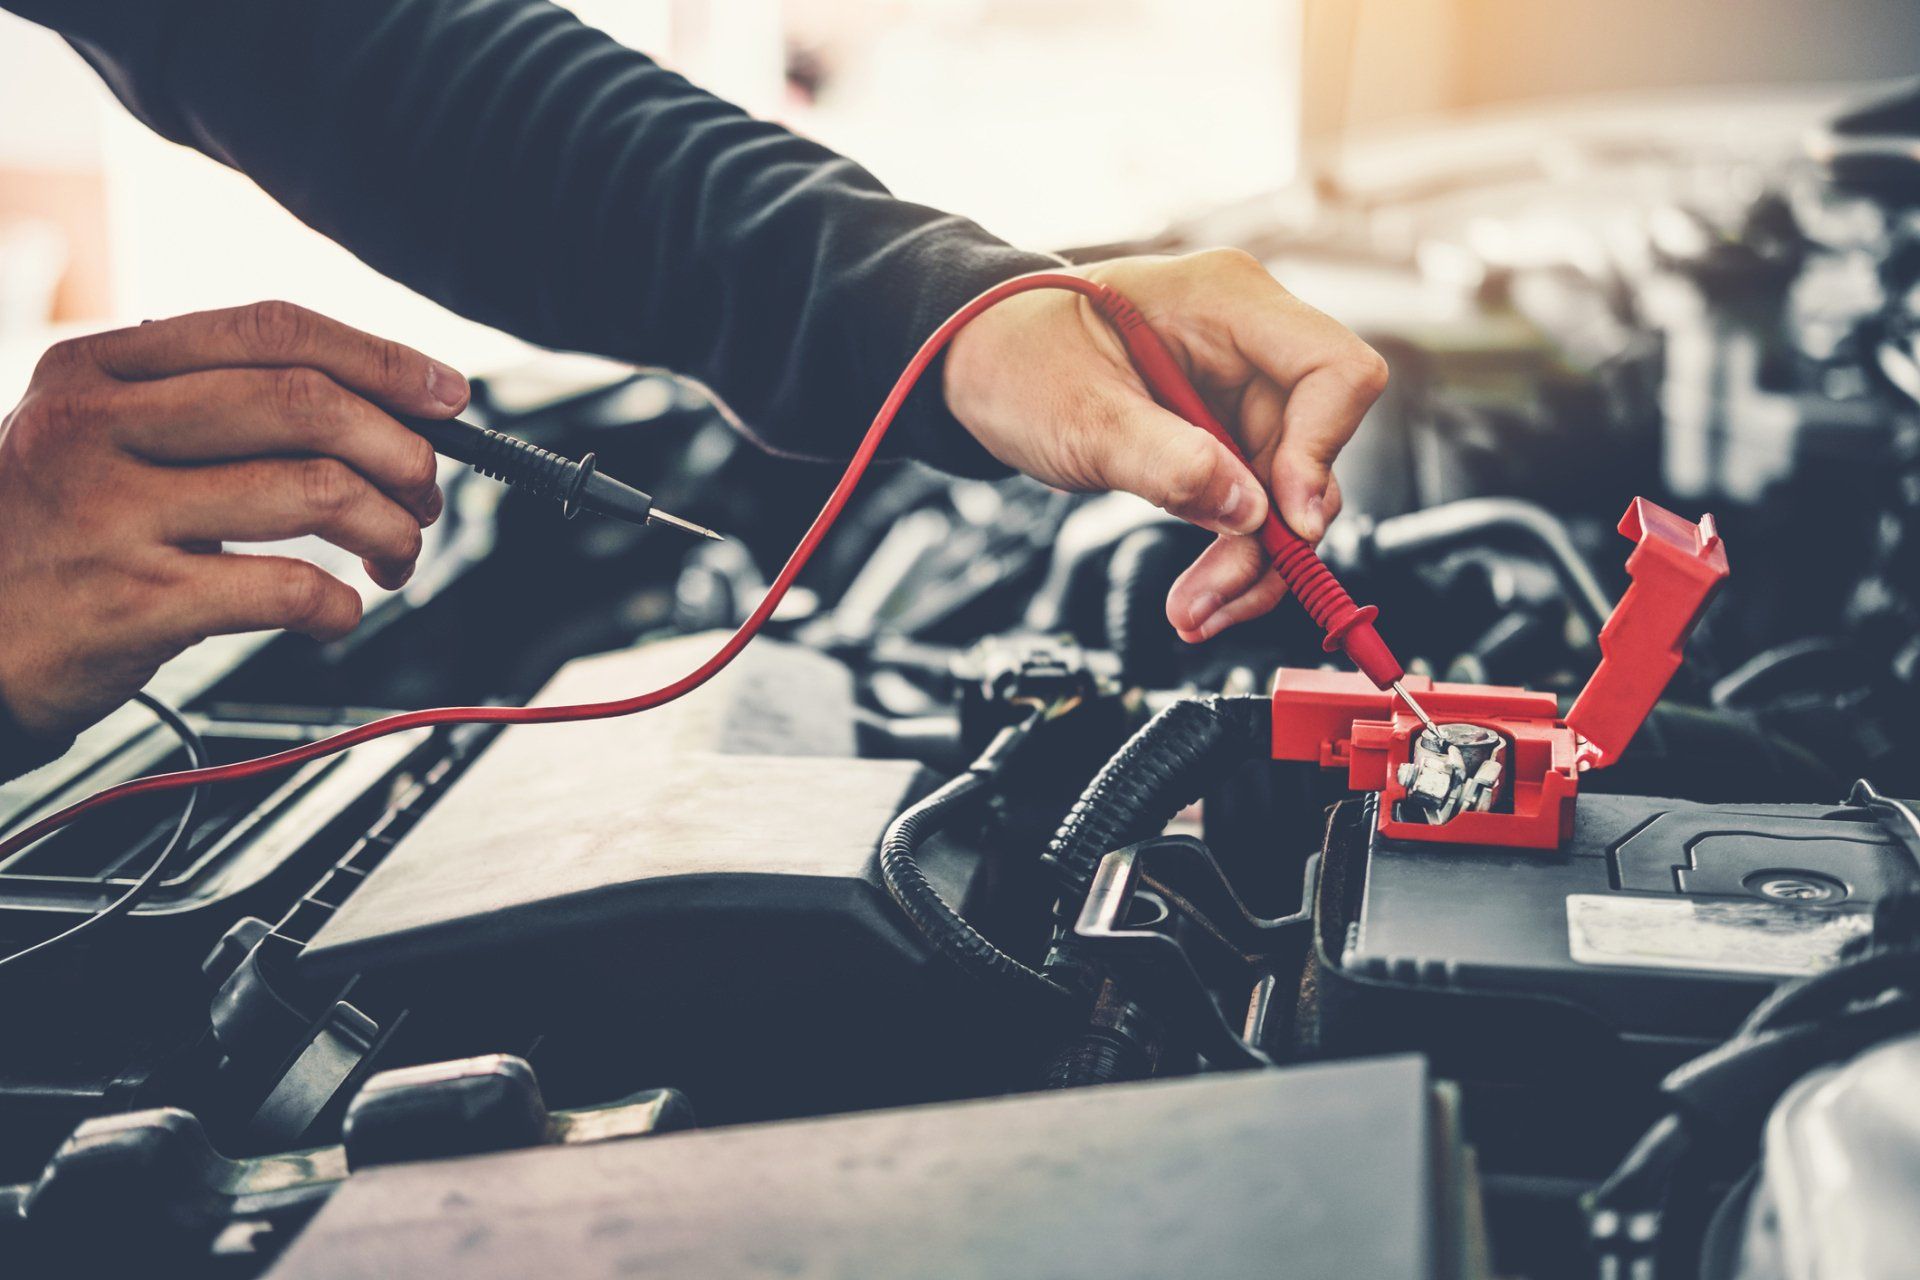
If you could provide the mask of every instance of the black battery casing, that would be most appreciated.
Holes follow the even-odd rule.
[[[1872,904],[1891,892],[1920,888],[1913,855],[1861,805],[1711,805],[1656,797],[1584,795],[1570,841],[1553,851],[1419,843],[1381,837],[1373,798],[1346,802],[1332,812],[1315,892],[1315,946],[1294,1027],[1299,1049],[1313,1055],[1416,1051],[1430,1055],[1438,1074],[1501,1092],[1506,1139],[1527,1145],[1551,1130],[1566,1149],[1610,1147],[1610,1136],[1647,1118],[1661,1074],[1727,1037],[1759,999],[1801,965],[1816,967],[1869,925]],[[1823,886],[1830,899],[1812,905],[1768,898],[1761,886],[1789,878]],[[1618,1105],[1572,1104],[1582,1098],[1614,1098]]]

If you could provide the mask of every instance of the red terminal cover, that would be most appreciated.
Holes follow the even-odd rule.
[[[1510,742],[1507,791],[1511,812],[1461,813],[1442,826],[1397,821],[1391,816],[1404,793],[1397,767],[1411,757],[1411,740],[1424,726],[1392,693],[1379,691],[1359,672],[1282,668],[1273,684],[1273,758],[1316,762],[1326,768],[1346,768],[1350,789],[1380,791],[1381,832],[1390,836],[1427,842],[1554,848],[1570,831],[1578,779],[1575,735],[1559,717],[1555,695],[1511,687],[1434,682],[1423,676],[1407,675],[1404,685],[1438,721],[1478,723],[1499,733]]]
[[[1403,840],[1549,849],[1570,834],[1580,771],[1612,763],[1636,732],[1681,661],[1681,647],[1713,592],[1728,573],[1725,552],[1709,516],[1697,526],[1643,499],[1636,499],[1619,526],[1637,544],[1626,565],[1633,581],[1601,632],[1602,661],[1565,720],[1559,717],[1555,695],[1511,687],[1440,683],[1409,675],[1405,685],[1440,722],[1471,722],[1493,729],[1509,740],[1507,807],[1498,812],[1463,812],[1444,825],[1398,821],[1391,816],[1404,793],[1396,775],[1422,725],[1404,705],[1358,672],[1282,668],[1273,682],[1273,757],[1347,769],[1351,789],[1380,791],[1380,831]]]
[[[1565,719],[1581,738],[1580,767],[1603,767],[1617,759],[1652,709],[1683,660],[1682,647],[1718,586],[1729,574],[1728,560],[1711,515],[1703,515],[1697,525],[1642,498],[1636,498],[1618,526],[1620,533],[1637,544],[1626,564],[1632,581],[1599,635],[1602,659]]]

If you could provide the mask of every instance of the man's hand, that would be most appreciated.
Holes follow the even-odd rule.
[[[1194,643],[1272,609],[1286,593],[1250,534],[1264,521],[1270,492],[1289,527],[1316,544],[1342,502],[1330,466],[1386,383],[1387,365],[1372,348],[1334,321],[1291,296],[1252,257],[1237,251],[1212,251],[1179,258],[1123,258],[1079,271],[1131,300],[1172,350],[1219,419],[1235,434],[1254,466],[1253,476],[1215,439],[1156,405],[1134,373],[1117,338],[1084,298],[1055,290],[1019,295],[995,306],[960,332],[947,356],[943,387],[952,412],[997,458],[1050,485],[1071,490],[1119,489],[1137,494],[1169,512],[1222,535],[1176,582],[1167,601],[1168,618],[1183,638]]]
[[[59,344],[40,361],[25,397],[0,426],[0,699],[25,730],[51,736],[75,731],[120,703],[170,657],[209,635],[280,627],[326,640],[348,633],[361,618],[360,593],[310,564],[290,558],[222,553],[222,545],[316,534],[362,558],[374,580],[390,590],[407,581],[421,546],[421,532],[442,510],[431,447],[384,410],[447,418],[465,406],[469,390],[462,375],[416,352],[285,303],[264,303],[157,322]]]

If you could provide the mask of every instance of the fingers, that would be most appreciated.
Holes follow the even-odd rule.
[[[187,557],[178,590],[172,594],[179,614],[174,621],[179,633],[194,637],[274,629],[290,630],[321,640],[339,639],[357,626],[363,609],[360,595],[354,589],[306,561],[276,556],[224,554]]]
[[[1349,439],[1385,383],[1383,363],[1377,376],[1371,366],[1332,368],[1318,372],[1295,386],[1287,405],[1281,441],[1272,461],[1271,484],[1276,499],[1287,522],[1308,541],[1318,541],[1336,512],[1331,492],[1333,460]]]
[[[297,366],[266,369],[225,369],[191,372],[127,389],[136,396],[109,428],[120,446],[140,458],[162,464],[219,462],[276,454],[331,455],[355,469],[428,525],[437,517],[443,504],[436,483],[436,455],[426,439],[316,369]]]
[[[1096,474],[1103,486],[1136,494],[1175,516],[1219,533],[1243,533],[1258,527],[1266,515],[1267,499],[1251,471],[1220,442],[1146,398],[1142,393],[1127,398],[1089,430]]]
[[[1273,610],[1289,594],[1286,585],[1277,575],[1268,575],[1254,588],[1221,606],[1213,612],[1195,630],[1177,629],[1177,633],[1188,643],[1200,643],[1212,638],[1232,626],[1253,620]]]
[[[1279,443],[1272,456],[1269,486],[1283,519],[1302,536],[1317,542],[1331,516],[1324,510],[1332,463],[1386,385],[1389,369],[1378,352],[1338,322],[1291,295],[1252,257],[1227,251],[1217,255],[1222,278],[1211,292],[1210,306],[1241,358],[1275,384],[1282,396]],[[1257,451],[1261,442],[1248,441]]]
[[[1272,571],[1264,552],[1252,537],[1220,537],[1174,582],[1167,599],[1167,618],[1182,639],[1194,644],[1210,638],[1236,622],[1245,621],[1269,611],[1287,595],[1286,583]]]
[[[163,536],[177,545],[213,542],[264,542],[314,534],[366,560],[376,583],[391,590],[403,585],[411,574],[422,544],[420,523],[415,518],[352,469],[334,458],[253,460],[210,467],[183,468],[166,475],[167,493],[156,505],[163,523]]]
[[[335,381],[398,411],[441,417],[460,411],[469,399],[466,381],[457,371],[403,345],[382,339],[287,302],[264,302],[241,307],[202,312],[101,334],[82,343],[103,370],[123,380],[149,380],[216,368],[302,366],[327,374]]]
[[[419,353],[281,303],[187,317],[55,344],[36,365],[26,394],[0,429],[0,679],[9,713],[31,732],[58,735],[96,720],[184,647],[214,633],[282,627],[329,639],[351,630],[361,616],[359,592],[313,566],[292,559],[221,555],[221,544],[318,534],[365,560],[375,580],[390,588],[404,584],[420,551],[422,526],[440,511],[431,449],[377,407],[442,418],[466,403],[465,379]]]
[[[1280,308],[1269,308],[1242,347],[1249,360],[1288,389],[1282,416],[1280,440],[1271,462],[1270,486],[1284,521],[1309,541],[1318,541],[1334,513],[1327,509],[1333,462],[1387,384],[1388,371],[1385,361],[1367,344],[1331,320],[1307,309],[1320,323],[1299,324],[1298,315],[1284,317],[1298,326],[1290,350],[1287,337],[1277,331]]]
[[[1273,570],[1265,552],[1254,538],[1221,536],[1197,558],[1169,589],[1166,614],[1178,634],[1189,643],[1200,643],[1241,622],[1249,621],[1270,611],[1288,596],[1289,590],[1283,578]],[[1341,508],[1339,482],[1331,481],[1323,503],[1326,520],[1331,521]]]

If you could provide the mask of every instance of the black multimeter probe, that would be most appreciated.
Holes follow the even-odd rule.
[[[655,507],[650,495],[599,472],[592,452],[577,462],[515,437],[457,419],[442,420],[403,416],[399,420],[429,441],[437,453],[468,465],[480,473],[513,487],[560,502],[568,519],[585,510],[638,525],[659,522],[698,536],[720,541],[721,534]]]

